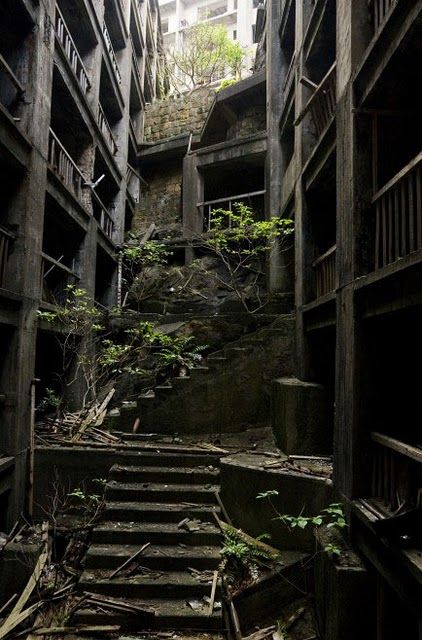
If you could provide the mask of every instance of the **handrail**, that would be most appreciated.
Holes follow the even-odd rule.
[[[373,442],[396,452],[420,463],[422,463],[422,450],[418,448],[403,442],[395,438],[390,437],[385,435],[378,432],[371,432],[371,439]]]
[[[323,262],[334,253],[335,253],[336,249],[336,245],[333,245],[333,246],[320,256],[312,263],[312,267],[315,267],[319,265],[319,264]]]
[[[283,84],[283,92],[285,92],[287,88],[290,83],[292,76],[292,71],[293,71],[296,60],[296,52],[293,52],[291,60],[287,71],[285,80]]]
[[[127,165],[128,173],[130,172],[136,176],[143,184],[144,186],[148,188],[149,186],[148,182],[143,178],[142,177],[128,162]]]
[[[213,204],[217,204],[235,200],[238,199],[263,195],[266,193],[266,190],[261,190],[259,191],[251,192],[233,196],[230,196],[223,198],[197,203],[197,208]]]
[[[0,66],[4,71],[11,81],[18,93],[22,94],[25,92],[25,88],[19,80],[5,59],[0,52]]]
[[[115,225],[114,221],[110,213],[96,192],[92,190],[93,199],[95,200],[100,207],[100,212],[99,219],[96,217],[97,222],[108,238],[112,239],[113,234]],[[95,218],[95,212],[94,215]]]
[[[72,68],[85,95],[89,90],[91,86],[88,74],[81,57],[60,10],[56,4],[56,34],[62,46]]]
[[[335,72],[336,66],[336,62],[334,62],[309,99],[302,111],[297,118],[294,123],[296,127],[303,119],[313,105],[318,96],[324,91],[326,86],[329,82]]]
[[[110,126],[100,103],[98,103],[98,107],[97,122],[114,156],[118,152],[118,147],[113,134],[112,130]]]
[[[392,178],[380,189],[376,192],[372,199],[372,203],[374,203],[389,190],[404,177],[415,167],[422,161],[422,152],[421,152],[414,158]]]
[[[54,266],[79,280],[81,278],[78,274],[68,267],[61,262],[53,258],[47,254],[41,251],[41,255],[42,259],[48,262]]]
[[[13,241],[16,240],[16,236],[8,230],[1,225],[0,226],[0,286],[4,284],[7,263],[9,258],[10,246]]]
[[[85,183],[86,179],[84,175],[51,128],[50,127],[49,152],[48,158],[51,168],[80,201],[82,201],[81,197],[82,193],[82,187]]]
[[[108,29],[106,24],[104,20],[103,25],[103,32],[106,42],[108,51],[111,59],[112,65],[115,71],[117,79],[120,85],[122,81],[120,69],[118,64],[117,59]]]

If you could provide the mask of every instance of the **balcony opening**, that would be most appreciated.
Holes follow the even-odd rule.
[[[286,174],[294,153],[295,135],[294,121],[295,109],[295,100],[293,99],[290,103],[288,110],[281,124],[281,129],[280,133],[281,137],[281,145],[283,156],[283,166],[284,172]]]
[[[199,204],[198,210],[203,219],[204,230],[208,229],[210,221],[210,215],[212,210],[221,208],[227,210],[231,210],[236,202],[240,202],[252,208],[256,220],[265,219],[265,188],[264,155],[252,158],[244,158],[240,160],[213,166],[203,171],[204,191],[204,202]]]
[[[114,86],[111,78],[108,72],[106,65],[103,60],[101,67],[100,91],[99,100],[103,110],[111,127],[115,132],[115,127],[122,117],[122,111],[116,95]]]
[[[130,109],[130,124],[133,129],[135,140],[141,140],[143,135],[144,117],[144,111],[142,101],[143,97],[142,93],[142,89],[140,85],[140,71],[139,76],[132,73],[131,79],[130,98],[129,111]],[[132,70],[136,73],[136,69]]]
[[[333,153],[318,175],[318,179],[306,193],[307,215],[307,227],[313,249],[308,257],[311,262],[313,277],[308,300],[321,297],[335,290],[335,261],[336,227],[336,157]]]
[[[310,370],[309,381],[322,385],[324,387],[326,398],[326,415],[325,442],[330,444],[329,451],[332,452],[333,442],[334,409],[335,397],[335,363],[336,341],[336,331],[334,326],[308,332],[307,336],[309,348],[310,362]]]
[[[283,62],[287,70],[291,63],[295,48],[296,24],[296,3],[292,2],[289,8],[285,21],[283,21],[283,29],[280,35],[280,44],[283,58]]]
[[[29,54],[31,45],[33,24],[28,15],[15,0],[4,0],[0,7],[0,53],[2,57],[0,61],[0,102],[10,114],[18,122],[25,108],[24,99],[24,93],[29,80],[30,66],[30,58]]]
[[[318,85],[332,66],[336,59],[336,4],[334,0],[329,0],[326,2],[315,2],[314,9],[310,17],[307,29],[304,38],[305,64],[305,73],[309,79]]]
[[[57,69],[55,68],[53,78],[52,102],[51,113],[51,128],[68,154],[69,154],[74,162],[83,170],[84,160],[84,156],[88,147],[92,144],[92,139],[81,115],[66,85],[66,82]],[[89,178],[88,162],[86,174]]]
[[[66,387],[66,372],[63,371],[63,352],[59,336],[52,332],[39,329],[37,333],[36,346],[35,377],[40,381],[36,386],[36,397],[37,417],[41,416],[54,410],[54,404],[49,403],[47,398],[61,397]]]
[[[42,274],[43,278],[42,297],[43,301],[53,304],[62,304],[67,299],[67,285],[78,285],[80,269],[80,254],[84,237],[84,232],[72,219],[67,213],[63,211],[51,197],[47,195],[45,209],[44,226],[42,250]]]
[[[104,5],[105,9],[104,18],[111,39],[116,52],[124,48],[125,44],[124,35],[121,28],[121,21],[119,18],[117,5],[120,1],[116,3],[115,0],[105,0]]]
[[[418,307],[365,321],[364,338],[365,362],[365,387],[366,399],[364,413],[364,421],[372,449],[372,468],[368,482],[372,494],[387,510],[404,512],[420,505],[420,489],[422,485],[422,469],[420,447],[420,428],[416,416],[421,415],[422,405],[420,382],[415,365],[419,362],[422,355],[422,347],[420,339],[420,328],[422,320],[422,307]]]
[[[115,305],[116,299],[116,289],[115,285],[116,269],[116,263],[101,247],[97,245],[96,271],[95,280],[95,300],[98,305],[105,308],[109,308]]]
[[[98,42],[89,17],[85,8],[85,3],[80,0],[58,0],[56,16],[56,33],[63,47],[69,49],[79,57],[84,65],[88,70]],[[73,59],[72,64],[76,64]]]

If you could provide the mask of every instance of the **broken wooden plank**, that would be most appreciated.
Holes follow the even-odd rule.
[[[136,558],[140,556],[143,552],[145,549],[149,547],[151,543],[147,542],[136,552],[128,559],[124,562],[110,575],[110,579],[112,579],[126,567],[136,560]]]
[[[234,527],[222,521],[218,517],[215,513],[215,517],[219,525],[223,532],[233,531],[248,545],[257,547],[263,551],[271,558],[277,557],[281,554],[279,550],[247,534],[241,530]]]
[[[208,616],[211,616],[213,612],[217,585],[219,572],[218,571],[214,571],[212,586],[210,600],[208,614]]]
[[[35,636],[52,635],[94,633],[112,633],[120,631],[121,626],[117,625],[82,625],[78,626],[41,628],[37,629],[32,632]]]
[[[215,490],[215,495],[216,499],[225,518],[227,523],[232,526],[232,522],[228,514],[222,501],[218,489],[216,492]]]

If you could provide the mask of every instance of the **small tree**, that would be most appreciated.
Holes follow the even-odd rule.
[[[204,22],[199,22],[185,31],[182,49],[170,51],[168,55],[169,61],[169,67],[174,67],[174,71],[169,69],[170,81],[176,90],[185,91],[191,91],[201,86],[205,86],[225,75],[231,75],[237,80],[241,79],[246,55],[246,50],[237,42],[231,40],[226,29],[223,25],[214,25]]]

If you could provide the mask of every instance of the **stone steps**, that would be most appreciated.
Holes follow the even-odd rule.
[[[106,500],[117,501],[131,501],[138,499],[143,502],[188,502],[198,504],[205,503],[203,504],[215,503],[215,492],[218,488],[218,485],[183,484],[138,483],[121,483],[113,480],[107,483],[105,492]]]
[[[188,546],[184,547],[179,545],[151,545],[142,554],[141,564],[149,569],[158,570],[181,570],[191,567],[200,571],[217,569],[221,559],[218,546]],[[90,569],[115,569],[132,556],[140,549],[140,544],[134,545],[111,544],[105,545],[93,544],[89,548],[85,558],[85,568]]]
[[[214,520],[213,513],[220,512],[215,493],[219,488],[219,465],[217,456],[180,454],[174,452],[141,454],[139,464],[117,464],[112,468],[105,492],[106,504],[102,520],[93,530],[91,544],[85,557],[84,570],[78,584],[79,591],[114,600],[114,609],[100,603],[87,602],[86,607],[75,612],[72,620],[73,624],[119,624],[124,631],[142,631],[159,629],[215,631],[223,628],[222,610],[218,605],[209,616],[207,600],[211,593],[213,574],[220,565],[221,533]],[[112,572],[133,557],[144,545],[147,545],[134,561],[112,578]],[[125,603],[138,607],[137,611],[121,610]],[[216,600],[221,602],[221,585],[218,584]],[[201,582],[196,576],[195,571],[206,572]]]
[[[199,505],[189,506],[182,503],[175,503],[129,502],[109,502],[106,506],[104,517],[109,520],[116,520],[122,522],[128,521],[135,522],[174,522],[178,523],[187,517],[193,519],[197,518],[204,522],[215,522],[213,513],[220,514],[220,508],[212,504],[206,505]]]
[[[219,469],[212,466],[178,467],[160,467],[146,466],[142,467],[114,465],[111,470],[110,475],[110,479],[123,482],[132,482],[136,480],[139,482],[159,482],[163,481],[180,484],[197,484],[201,482],[208,484],[217,482],[219,477]]]
[[[139,607],[143,607],[153,615],[152,619],[147,615],[108,611],[102,610],[101,607],[82,609],[76,612],[74,619],[75,624],[102,625],[120,625],[124,629],[130,630],[151,629],[173,629],[177,630],[182,629],[220,630],[222,626],[222,617],[220,611],[214,611],[212,615],[208,616],[207,607],[205,603],[198,609],[192,609],[185,599],[178,600],[172,599],[130,599],[126,598],[125,602]]]
[[[181,544],[197,546],[218,544],[220,537],[220,530],[210,522],[200,523],[198,526],[200,530],[189,531],[179,527],[177,523],[142,523],[120,522],[116,521],[114,522],[105,522],[95,528],[92,537],[93,542],[99,544],[125,544],[132,545],[137,544],[142,545],[145,543],[171,545]]]
[[[200,599],[211,594],[212,578],[207,582],[201,582],[186,571],[166,571],[165,573],[155,572],[129,577],[132,598],[173,598],[177,599],[188,598]],[[126,585],[128,578],[121,578],[117,576],[111,580],[104,570],[85,570],[82,575],[79,582],[79,588],[89,592],[95,583],[95,592],[114,597],[119,596]],[[221,601],[221,581],[219,581],[216,593],[216,598]]]

